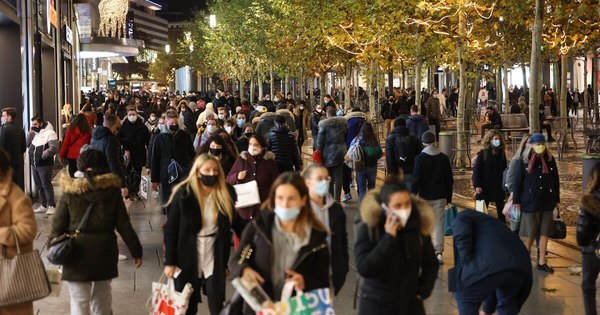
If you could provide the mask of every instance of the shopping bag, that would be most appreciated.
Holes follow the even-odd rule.
[[[236,192],[237,196],[237,200],[235,206],[237,208],[243,208],[253,206],[261,203],[257,182],[254,180],[246,183],[238,184],[233,186]]]
[[[315,150],[313,153],[313,159],[315,163],[319,164],[323,164],[321,152],[320,150]]]
[[[484,214],[488,214],[488,210],[486,204],[485,205],[485,200],[476,200],[476,211],[484,213]]]
[[[147,305],[150,314],[155,315],[185,315],[187,310],[190,297],[193,291],[191,284],[186,284],[182,292],[176,291],[173,278],[169,278],[165,284],[167,277],[163,274],[159,280],[159,282],[152,282],[152,293]]]
[[[566,238],[567,232],[566,225],[560,216],[559,210],[558,207],[553,210],[553,229],[552,233],[553,234],[548,237],[555,239],[562,239]]]
[[[149,175],[145,175],[141,177],[140,186],[139,196],[144,199],[147,200],[148,200],[148,196],[150,191],[151,184]]]
[[[60,268],[56,267],[49,267],[51,268],[46,268],[46,272],[51,288],[51,292],[50,296],[55,297],[59,297],[62,286],[62,271]]]
[[[291,294],[294,288],[294,282],[287,282],[284,286],[282,294],[281,301],[274,304],[273,307],[266,308],[258,312],[257,315],[308,315],[321,314],[334,315],[335,313],[332,305],[332,301],[329,288],[318,289],[307,292],[297,291],[297,295],[291,298]]]
[[[508,211],[508,216],[509,220],[516,223],[520,222],[521,218],[521,212],[519,207],[518,207],[513,204],[512,203]]]
[[[452,223],[453,221],[457,215],[457,210],[456,206],[452,205],[449,205],[446,209],[444,215],[444,235],[447,236],[452,236],[453,233],[452,228]]]

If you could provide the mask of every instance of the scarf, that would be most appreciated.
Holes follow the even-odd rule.
[[[533,152],[528,164],[528,173],[531,174],[533,173],[533,168],[537,159],[541,160],[543,174],[548,174],[549,172],[547,164],[542,153],[542,155],[536,154],[538,153]]]

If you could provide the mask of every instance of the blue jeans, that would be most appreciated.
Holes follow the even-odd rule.
[[[373,166],[374,167],[366,167],[361,170],[356,170],[356,178],[358,191],[359,201],[361,201],[368,190],[375,188],[376,183],[377,167]]]

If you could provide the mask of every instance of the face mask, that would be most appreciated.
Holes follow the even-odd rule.
[[[492,139],[492,145],[495,147],[500,147],[501,143],[502,142],[498,139],[494,139],[493,141]]]
[[[258,156],[262,151],[262,149],[259,149],[255,147],[251,146],[248,149],[248,153],[253,156]]]
[[[217,130],[217,127],[214,125],[208,125],[207,127],[207,131],[212,134],[213,133]]]
[[[330,180],[322,180],[320,181],[319,181],[315,184],[314,189],[316,194],[322,197],[328,194],[330,186]]]
[[[182,107],[181,110],[181,112],[185,112],[186,110],[187,109]]]
[[[156,119],[156,117],[151,116],[149,119],[149,121],[154,122]]]
[[[250,138],[253,134],[253,132],[246,132],[244,135],[248,138]]]
[[[78,171],[75,172],[74,175],[75,178],[84,178],[85,173],[78,170]]]
[[[128,119],[131,123],[135,123],[137,119],[137,115],[130,115],[129,114]]]
[[[221,155],[222,151],[222,149],[218,149],[210,148],[209,151],[210,149],[210,154],[214,156],[218,156]]]
[[[240,127],[240,128],[245,124],[245,120],[243,119],[238,119],[237,122],[238,127]]]
[[[33,127],[31,128],[34,132],[38,133],[42,130],[41,129],[40,127]]]
[[[177,125],[169,125],[169,130],[172,132],[176,132],[179,128],[179,126]]]
[[[223,114],[218,114],[218,118],[221,120],[224,120],[225,119],[225,115]]]
[[[224,128],[227,133],[231,133],[233,129],[233,127],[231,126],[225,126],[225,128]]]
[[[533,148],[536,154],[543,154],[545,151],[545,145],[543,144],[536,144],[538,145],[533,145]]]
[[[403,227],[407,225],[406,224],[410,216],[412,210],[409,207],[408,209],[404,209],[392,210],[393,214],[399,218]]]
[[[165,126],[167,125],[161,124],[160,123],[159,128],[160,132],[162,133],[166,133],[168,132],[168,128]]]
[[[275,213],[279,219],[285,222],[287,222],[291,221],[295,219],[299,216],[300,212],[300,208],[298,207],[286,208],[278,206],[276,206],[274,210]]]
[[[438,98],[438,95],[436,94],[432,96],[435,98]]]
[[[304,107],[302,106],[299,107],[300,110],[304,110]]]
[[[217,176],[215,175],[201,175],[201,181],[204,186],[211,187],[215,185],[217,181]]]
[[[7,118],[3,117],[0,118],[0,123],[3,125],[7,123]]]

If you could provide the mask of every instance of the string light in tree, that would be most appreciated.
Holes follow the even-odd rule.
[[[126,31],[126,20],[129,7],[129,0],[101,0],[98,6],[100,15],[100,19],[99,36],[114,37],[120,38],[125,37]]]

